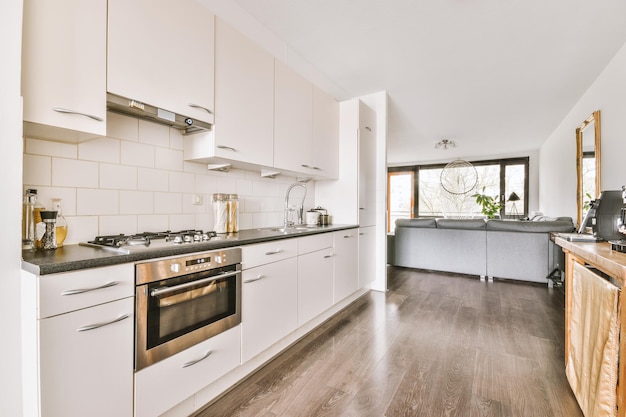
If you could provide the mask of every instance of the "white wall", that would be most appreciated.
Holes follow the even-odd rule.
[[[601,178],[603,190],[616,190],[626,183],[626,165],[624,161],[626,154],[626,129],[625,125],[626,109],[626,43],[577,103],[565,117],[540,150],[540,210],[547,214],[550,213],[570,216],[576,219],[576,153],[575,130],[592,112],[599,109],[601,113],[601,157],[602,167]]]
[[[211,200],[212,193],[237,193],[239,198],[240,229],[246,229],[281,225],[284,220],[284,199],[287,188],[297,178],[281,175],[273,178],[261,178],[260,173],[234,169],[229,172],[208,171],[206,164],[183,161],[183,143],[185,139],[178,130],[144,120],[107,113],[107,137],[88,141],[77,144],[52,142],[29,138],[25,142],[23,187],[38,189],[38,198],[46,208],[51,208],[51,198],[62,198],[63,213],[69,225],[67,244],[91,240],[96,236],[122,233],[128,234],[150,231],[195,229],[214,230]],[[315,194],[315,182],[308,182],[305,210],[313,207]],[[192,197],[196,194],[203,196],[203,205],[192,205]],[[296,195],[295,189],[290,200],[294,203]]]
[[[0,4],[0,54],[2,61],[0,68],[0,138],[2,145],[0,156],[0,194],[2,198],[2,214],[0,218],[0,230],[2,230],[2,241],[0,253],[0,262],[2,266],[2,300],[0,304],[0,332],[2,339],[0,346],[0,416],[22,416],[20,308],[21,228],[20,222],[21,216],[22,127],[20,87],[22,0],[3,0]]]

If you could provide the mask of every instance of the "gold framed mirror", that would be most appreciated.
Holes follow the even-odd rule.
[[[601,191],[601,140],[600,117],[600,109],[592,113],[583,123],[576,128],[576,158],[577,180],[577,223],[580,228],[583,217],[589,209],[590,201],[598,198]]]

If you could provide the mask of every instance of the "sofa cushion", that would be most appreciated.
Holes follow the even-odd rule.
[[[401,227],[424,228],[436,228],[437,224],[435,218],[415,218],[413,219],[397,219],[395,222],[396,228]]]
[[[452,229],[475,230],[484,230],[486,227],[486,223],[484,219],[445,219],[437,219],[437,228],[442,229]]]
[[[574,230],[574,226],[572,222],[563,220],[551,221],[527,221],[501,220],[493,219],[488,221],[486,227],[488,231],[505,231],[516,232],[535,233],[558,232],[570,232]]]

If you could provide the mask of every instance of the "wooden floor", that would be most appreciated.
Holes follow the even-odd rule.
[[[563,294],[543,286],[495,280],[491,283],[480,282],[478,278],[391,267],[388,272],[388,293],[372,292],[289,349],[226,395],[199,413],[196,417],[239,416],[271,417],[278,416],[320,416],[389,417],[404,416],[583,417],[564,375],[563,348]]]

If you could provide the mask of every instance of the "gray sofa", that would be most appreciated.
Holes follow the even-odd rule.
[[[393,257],[388,263],[398,266],[475,275],[485,278],[501,278],[546,283],[550,282],[547,277],[554,268],[553,251],[558,250],[550,240],[549,236],[550,232],[570,232],[575,229],[571,217],[550,219],[542,218],[536,221],[523,221],[468,219],[396,219]]]

